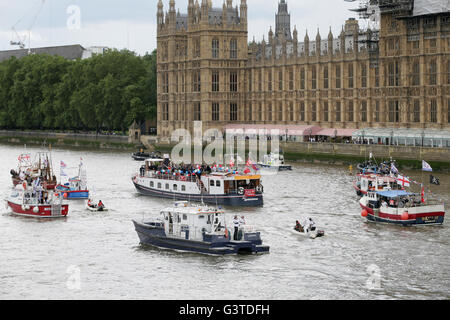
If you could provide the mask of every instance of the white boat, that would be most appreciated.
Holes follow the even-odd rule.
[[[232,170],[225,170],[221,167],[212,168],[210,172],[204,172],[198,173],[199,169],[188,171],[179,170],[171,167],[170,161],[167,157],[163,162],[159,159],[147,159],[144,165],[140,168],[139,172],[132,176],[132,181],[138,192],[144,195],[149,196],[189,201],[194,201],[220,205],[254,207],[263,205],[263,194],[264,190],[261,181],[261,175],[256,173],[251,175],[251,169],[240,171]]]
[[[262,161],[257,164],[263,168],[267,168],[274,169],[280,171],[285,171],[292,170],[292,166],[288,165],[285,164],[284,155],[277,153],[271,153],[269,154],[264,156]]]

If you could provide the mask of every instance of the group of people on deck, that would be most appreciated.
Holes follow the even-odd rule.
[[[301,224],[297,219],[296,224],[296,225],[294,229],[299,232],[305,232],[314,231],[316,230],[316,226],[314,220],[313,222],[312,218],[308,218]]]
[[[246,224],[245,217],[243,216],[239,217],[236,215],[235,214],[233,221],[234,231],[233,236],[233,240],[238,241],[239,239],[240,241],[239,230],[242,226]]]
[[[140,168],[140,172],[141,176],[144,176],[146,170],[153,171],[159,175],[172,175],[178,177],[193,177],[197,176],[199,178],[204,174],[210,174],[213,172],[220,172],[231,173],[235,174],[239,173],[235,167],[234,169],[234,164],[230,164],[230,167],[215,164],[211,166],[206,164],[198,165],[189,164],[185,164],[177,165],[170,162],[164,162],[159,164],[151,163],[148,168],[144,165]],[[249,172],[244,171],[245,174]]]

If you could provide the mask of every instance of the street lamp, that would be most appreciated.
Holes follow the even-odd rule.
[[[422,147],[424,147],[424,140],[425,134],[424,129],[421,134],[422,140]]]

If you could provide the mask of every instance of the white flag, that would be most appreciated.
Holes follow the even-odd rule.
[[[433,172],[431,171],[433,171],[431,166],[426,162],[423,160],[422,162],[423,166],[422,170],[425,171]]]
[[[404,187],[410,187],[410,186],[411,180],[410,182],[409,178],[399,175],[398,174],[397,183],[400,185]]]

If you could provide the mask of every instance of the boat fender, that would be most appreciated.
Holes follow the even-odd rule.
[[[39,208],[38,207],[34,207],[33,210],[33,211],[36,215],[39,211]]]
[[[368,212],[365,208],[363,211],[362,209],[361,216],[365,218],[368,216]]]
[[[239,187],[238,189],[238,193],[239,195],[243,195],[245,193],[245,189],[243,187]]]
[[[26,210],[29,210],[30,208],[29,204],[28,206],[27,204],[25,207]]]
[[[227,238],[228,240],[229,236],[229,232],[227,228],[225,228],[225,238]]]
[[[409,219],[409,215],[408,211],[404,211],[401,216],[401,219],[404,221]]]
[[[24,212],[26,210],[24,205],[22,205],[21,208]]]
[[[262,185],[258,185],[256,188],[256,191],[259,193],[263,193],[264,187]]]
[[[22,185],[24,190],[28,189],[27,188],[27,183],[25,182],[24,181]]]

